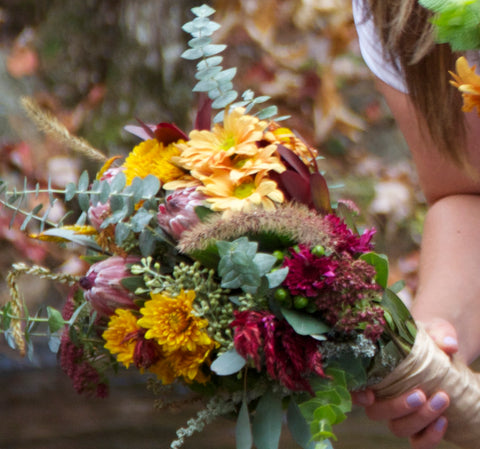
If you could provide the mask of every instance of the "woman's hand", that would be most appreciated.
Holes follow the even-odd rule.
[[[380,401],[375,399],[374,393],[370,390],[353,393],[352,397],[355,404],[364,407],[367,415],[370,419],[378,421],[387,421],[389,428],[395,436],[409,438],[412,449],[433,449],[439,444],[445,433],[448,424],[446,419],[442,414],[449,406],[449,396],[441,390],[428,398],[422,390],[416,389],[394,398]],[[427,331],[440,348],[448,354],[454,354],[458,349],[455,329],[449,322],[438,318],[423,324]]]

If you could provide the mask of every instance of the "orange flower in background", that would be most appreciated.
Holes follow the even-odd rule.
[[[452,72],[449,72],[453,78],[450,83],[458,89],[462,93],[463,103],[462,111],[469,112],[476,108],[477,108],[477,112],[480,116],[480,76],[475,73],[476,65],[470,67],[465,57],[459,57],[456,62],[456,73]]]

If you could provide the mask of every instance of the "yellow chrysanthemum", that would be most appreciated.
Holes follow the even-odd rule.
[[[277,183],[265,176],[265,172],[261,172],[253,176],[243,178],[240,183],[233,182],[228,173],[224,171],[219,171],[203,181],[204,186],[197,189],[207,196],[206,201],[211,204],[212,210],[219,211],[248,211],[258,207],[268,210],[274,209],[276,205],[284,201],[284,195],[278,188]]]
[[[185,381],[190,382],[195,381],[201,383],[207,382],[208,378],[200,369],[201,364],[206,360],[211,350],[211,345],[206,346],[197,346],[196,350],[192,352],[184,350],[178,350],[173,352],[161,360],[150,367],[149,371],[157,375],[163,384],[172,384],[178,377],[182,377]]]
[[[116,355],[117,360],[122,363],[128,368],[131,363],[133,363],[134,352],[137,341],[135,337],[140,329],[137,323],[137,317],[129,309],[116,309],[115,314],[110,317],[107,329],[103,333],[102,337],[106,341],[105,348],[108,349],[111,354]]]
[[[257,142],[262,140],[264,131],[267,127],[266,123],[253,116],[245,114],[244,108],[238,108],[225,115],[223,126],[217,123],[211,131],[205,130],[195,130],[190,133],[188,142],[180,145],[181,155],[172,159],[177,164],[186,169],[204,176],[210,174],[212,170],[229,166],[229,159],[235,155],[241,155],[245,157],[250,157],[258,153]]]
[[[171,163],[172,157],[180,155],[180,151],[175,144],[165,146],[160,142],[155,139],[150,139],[144,141],[135,147],[130,153],[126,159],[124,165],[127,184],[130,184],[135,177],[145,178],[149,174],[156,176],[162,183],[162,184],[179,178],[184,175],[184,171]]]
[[[214,341],[210,338],[205,330],[208,324],[208,320],[195,315],[193,308],[193,301],[195,297],[195,292],[190,290],[186,292],[182,290],[178,296],[173,298],[163,294],[151,294],[151,300],[145,302],[144,307],[140,310],[142,317],[138,320],[138,324],[147,330],[145,334],[145,339],[154,339],[160,346],[163,352],[167,355],[180,349],[195,352],[198,346],[214,346]]]
[[[297,156],[301,158],[304,163],[315,168],[313,164],[313,160],[318,157],[318,153],[316,149],[308,146],[288,128],[284,127],[279,127],[276,123],[271,123],[268,131],[265,135],[265,139],[270,142],[283,145],[293,151]]]
[[[477,112],[480,116],[480,76],[475,73],[476,66],[470,67],[465,57],[459,57],[456,62],[456,73],[450,72],[451,76],[455,79],[449,82],[462,93],[463,101],[463,106],[462,110],[465,112],[471,112],[476,106]]]

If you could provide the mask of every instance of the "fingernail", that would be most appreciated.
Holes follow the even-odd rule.
[[[436,394],[430,401],[430,406],[432,410],[437,411],[441,410],[447,404],[447,400],[444,394]]]
[[[449,346],[458,346],[458,340],[453,337],[448,336],[443,339],[443,341],[444,345]]]
[[[416,408],[420,407],[423,403],[424,402],[422,396],[417,392],[415,392],[413,393],[407,397],[406,401],[408,405],[412,408]]]
[[[435,422],[434,427],[435,431],[440,432],[442,432],[444,429],[447,423],[447,421],[445,417],[441,417]]]

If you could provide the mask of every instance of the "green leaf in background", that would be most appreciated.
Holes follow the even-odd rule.
[[[277,449],[279,443],[281,432],[283,411],[281,398],[270,390],[269,390],[261,398],[256,408],[255,414],[252,427],[254,443],[257,449]]]
[[[242,403],[237,419],[235,431],[236,439],[236,449],[251,449],[253,442],[253,437],[251,428],[250,419],[248,408],[246,401],[244,400]]]

